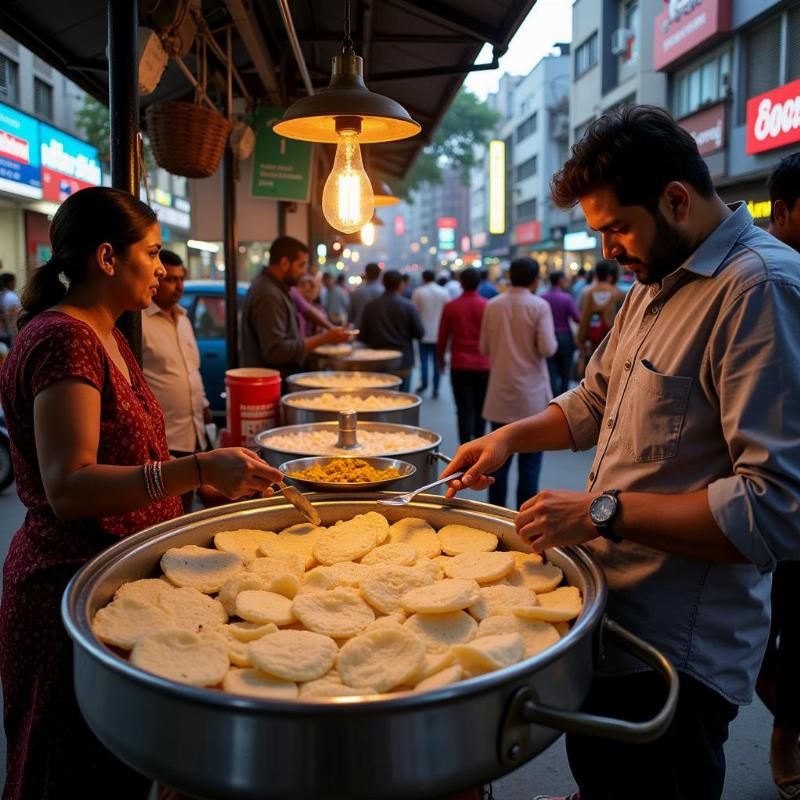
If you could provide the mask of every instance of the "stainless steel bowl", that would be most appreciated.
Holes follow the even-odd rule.
[[[447,463],[448,459],[438,451],[442,439],[438,433],[422,428],[412,426],[378,422],[357,422],[357,431],[365,430],[402,432],[416,434],[428,440],[429,444],[421,448],[400,452],[370,454],[401,459],[414,465],[418,470],[413,484],[408,478],[397,483],[395,488],[405,491],[409,491],[417,486],[435,481],[443,467],[442,462]],[[285,426],[264,431],[255,436],[262,457],[271,465],[277,467],[282,463],[303,456],[337,455],[281,450],[270,444],[270,437],[280,434],[309,432],[324,430],[338,432],[340,425],[336,422],[318,422],[312,424]],[[355,450],[345,455],[361,455]]]
[[[335,456],[325,456],[321,457],[311,457],[291,460],[279,465],[278,469],[286,475],[287,479],[306,488],[321,491],[346,491],[351,492],[374,491],[380,489],[385,489],[407,478],[411,478],[416,472],[416,467],[408,462],[397,459],[385,457]],[[335,460],[360,459],[379,470],[396,469],[401,472],[399,477],[367,482],[334,483],[294,477],[289,473],[296,471],[303,471],[314,466],[323,466]]]
[[[402,353],[398,351],[386,351],[396,353],[392,356],[383,358],[363,359],[354,358],[352,354],[348,355],[323,355],[313,351],[309,355],[310,363],[318,365],[319,369],[342,371],[376,371],[385,372],[399,369],[402,362]]]
[[[387,402],[404,400],[407,404],[397,407],[392,407],[379,410],[363,410],[356,408],[359,420],[375,422],[384,422],[418,426],[422,398],[414,394],[376,389],[353,389],[316,389],[288,394],[281,397],[281,420],[284,425],[307,424],[338,419],[339,410],[326,410],[314,408],[304,408],[301,404],[305,401],[319,398],[326,394],[331,394],[338,398],[344,397],[360,399],[370,397],[385,398]]]
[[[299,392],[314,389],[322,389],[330,391],[337,391],[343,388],[371,389],[377,391],[386,391],[397,390],[400,386],[403,379],[388,373],[349,370],[345,371],[333,370],[319,370],[311,372],[296,373],[288,377],[286,382],[288,392]],[[343,386],[327,386],[319,381],[332,376],[344,376],[351,381],[351,385]],[[359,381],[367,377],[378,378],[384,382],[376,386],[359,385]]]
[[[90,621],[123,582],[157,575],[160,558],[167,549],[189,544],[210,545],[216,532],[233,528],[279,529],[301,521],[298,512],[280,497],[205,510],[149,528],[110,547],[81,569],[68,586],[62,602],[62,619],[74,644],[74,679],[77,701],[91,729],[111,752],[140,772],[181,792],[216,800],[363,800],[435,797],[481,785],[520,766],[552,743],[564,728],[643,742],[657,737],[671,721],[677,696],[677,676],[665,659],[647,645],[603,618],[607,592],[603,575],[588,553],[579,548],[552,549],[546,556],[564,570],[566,581],[581,590],[585,606],[569,633],[554,646],[519,664],[428,693],[403,692],[390,696],[302,700],[263,700],[178,684],[137,669],[102,644],[92,633]],[[665,676],[670,688],[665,706],[654,719],[642,724],[591,718],[576,712],[588,690],[596,654],[613,641],[621,642]],[[437,528],[449,523],[478,526],[496,533],[507,548],[521,547],[510,511],[480,503],[421,494],[406,508],[381,508],[391,522],[406,516],[422,516]],[[320,495],[314,501],[325,524],[375,509],[375,500],[387,493],[348,496]]]

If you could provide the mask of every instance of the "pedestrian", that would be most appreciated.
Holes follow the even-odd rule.
[[[615,279],[617,272],[616,265],[606,260],[601,260],[596,265],[594,271],[595,280],[583,292],[579,302],[581,314],[577,337],[579,359],[584,365],[607,335],[625,298],[624,292],[616,288]]]
[[[381,281],[381,267],[376,263],[368,263],[365,268],[365,282],[350,294],[348,317],[353,326],[357,329],[361,327],[361,316],[367,304],[383,294],[383,289]]]
[[[401,295],[405,298],[410,300],[412,298],[413,290],[410,273],[401,273]]]
[[[576,274],[570,288],[570,292],[577,303],[586,287],[593,281],[593,271],[581,267]]]
[[[0,342],[10,347],[17,333],[17,320],[21,306],[19,297],[16,293],[16,276],[12,273],[7,272],[0,274]]]
[[[588,129],[551,185],[554,201],[561,209],[580,203],[589,227],[601,233],[604,255],[633,270],[637,278],[612,329],[593,356],[583,382],[535,416],[462,447],[444,472],[469,469],[450,489],[483,487],[484,477],[514,451],[597,448],[585,492],[549,491],[528,499],[517,518],[516,529],[536,552],[567,545],[584,545],[603,570],[608,586],[607,614],[661,651],[679,671],[680,687],[676,713],[666,733],[655,742],[631,744],[567,733],[567,754],[583,800],[598,798],[665,800],[719,800],[725,777],[724,744],[739,705],[750,702],[769,634],[770,575],[779,561],[800,558],[800,371],[794,368],[800,358],[800,256],[755,226],[744,202],[726,206],[717,194],[694,139],[661,108],[632,105],[600,117]],[[596,670],[583,711],[634,721],[647,717],[664,693],[654,672],[639,672],[610,648]]]
[[[482,318],[488,301],[479,294],[479,272],[473,268],[467,268],[460,273],[462,294],[445,305],[438,330],[437,355],[440,370],[444,372],[446,368],[445,356],[449,345],[450,352],[450,375],[453,394],[456,405],[459,439],[462,444],[483,435],[485,431],[485,421],[482,415],[489,379],[490,359],[479,351],[479,343]]]
[[[800,621],[797,614],[800,588],[800,560],[786,560],[778,563],[773,576],[771,595],[772,623],[765,657],[758,677],[757,688],[759,695],[774,717],[770,748],[770,760],[772,775],[782,798],[800,798],[800,750],[797,745],[800,732]],[[771,220],[768,232],[794,250],[800,253],[800,152],[783,158],[768,180],[771,205]]]
[[[491,299],[499,294],[498,290],[495,286],[489,279],[488,274],[488,270],[480,270],[480,276],[481,280],[478,289],[480,296],[486,299]],[[462,288],[463,286],[463,280],[462,282]]]
[[[445,270],[443,274],[446,278],[446,282],[444,284],[444,288],[448,293],[450,299],[452,300],[459,296],[462,290],[460,282],[452,272]]]
[[[296,311],[300,338],[305,339],[331,329],[335,327],[328,318],[322,306],[319,302],[319,291],[314,279],[311,275],[303,275],[298,281],[297,285],[290,288],[290,295]]]
[[[302,370],[307,354],[321,345],[349,341],[350,335],[340,327],[333,327],[319,334],[304,337],[300,334],[297,309],[290,292],[305,274],[308,252],[306,245],[293,237],[281,236],[274,241],[270,249],[269,263],[252,282],[245,297],[241,317],[241,365],[245,367],[270,368],[278,370],[284,380],[288,375]],[[303,304],[308,305],[299,294]]]
[[[553,394],[558,395],[568,390],[573,366],[576,344],[569,321],[580,322],[580,313],[571,295],[565,289],[565,276],[563,272],[555,271],[549,274],[550,289],[540,296],[551,306],[558,348],[554,356],[548,359],[548,366]]]
[[[421,382],[415,393],[420,394],[428,389],[429,370],[432,366],[432,397],[437,399],[439,394],[440,376],[439,364],[436,355],[436,346],[439,327],[443,309],[450,299],[449,295],[445,288],[438,286],[435,281],[435,273],[429,269],[422,272],[422,285],[416,288],[412,294],[411,301],[419,313],[424,329],[424,334],[419,343]]]
[[[392,349],[401,351],[402,357],[401,366],[393,373],[402,379],[400,391],[409,392],[410,376],[414,363],[413,341],[422,337],[425,332],[417,310],[412,303],[401,295],[402,280],[399,271],[387,270],[383,276],[384,293],[368,303],[362,314],[359,338],[369,347],[379,349]]]
[[[537,263],[529,258],[519,258],[512,262],[509,270],[510,288],[501,295],[489,301],[484,312],[480,334],[479,350],[491,359],[491,368],[483,415],[493,431],[545,409],[552,398],[547,359],[555,354],[557,346],[551,309],[547,302],[536,295],[539,271]],[[518,454],[518,479],[515,508],[537,492],[542,456],[540,452]],[[510,459],[499,465],[493,475],[495,482],[489,489],[489,503],[506,506]]]
[[[172,457],[178,458],[207,450],[208,444],[205,426],[213,421],[200,372],[200,353],[186,310],[179,304],[184,292],[186,269],[180,257],[174,252],[162,249],[159,254],[166,274],[160,280],[152,303],[142,313],[142,367],[149,386],[158,401],[165,418],[168,449]],[[182,496],[184,512],[191,509],[194,492],[190,491]]]
[[[71,577],[94,556],[133,533],[182,514],[179,496],[205,482],[232,498],[272,492],[269,486],[282,475],[247,449],[229,448],[176,459],[169,458],[163,415],[126,340],[113,324],[122,312],[147,309],[165,272],[159,258],[161,235],[155,212],[128,192],[94,186],[71,194],[56,211],[50,229],[52,258],[32,275],[23,295],[20,332],[0,375],[0,396],[10,436],[18,496],[27,509],[25,520],[13,538],[4,564],[0,613],[0,670],[7,751],[4,800],[113,797],[117,800],[146,800],[152,783],[107,752],[83,719],[74,695],[72,644],[60,619],[62,596]]]
[[[345,277],[342,273],[335,278],[331,273],[326,272],[323,276],[323,281],[326,291],[323,305],[327,315],[331,322],[335,325],[345,325],[348,320],[348,307],[349,299],[345,287]]]

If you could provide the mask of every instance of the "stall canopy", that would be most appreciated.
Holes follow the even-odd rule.
[[[400,102],[423,127],[419,137],[374,146],[375,165],[387,176],[402,177],[436,128],[468,72],[486,42],[492,47],[494,66],[536,0],[351,0],[352,37],[358,54],[364,57],[367,86]],[[318,89],[328,84],[331,57],[340,52],[344,19],[344,1],[335,0],[196,0],[206,24],[224,48],[226,26],[232,26],[234,63],[241,81],[235,92],[245,88],[250,96],[282,107],[308,93],[286,21],[288,11],[311,84]],[[0,6],[0,28],[99,100],[108,103],[107,4],[101,0],[73,0],[54,6],[52,0],[5,0]],[[192,98],[193,90],[176,64],[171,62],[155,92],[141,98],[141,109],[154,101]],[[190,0],[140,0],[140,14],[157,13],[160,19],[180,20]],[[210,89],[224,95],[224,73],[211,56]],[[184,60],[193,72],[196,68],[193,51]]]

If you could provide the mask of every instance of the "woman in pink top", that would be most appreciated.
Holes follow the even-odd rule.
[[[461,444],[483,435],[485,430],[485,420],[481,417],[489,379],[490,361],[488,357],[481,354],[478,346],[482,319],[487,300],[480,296],[477,291],[480,281],[480,274],[475,268],[467,268],[461,274],[462,294],[445,305],[440,322],[437,345],[437,358],[441,370],[445,370],[445,356],[449,340],[451,353],[451,383],[456,404],[459,436]]]

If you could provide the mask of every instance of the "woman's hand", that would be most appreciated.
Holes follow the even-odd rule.
[[[265,497],[271,496],[274,492],[270,485],[283,479],[283,474],[246,448],[235,447],[219,449],[196,454],[202,469],[202,483],[210,485],[230,499],[238,499],[256,494]]]
[[[446,498],[450,498],[463,489],[471,489],[479,491],[494,483],[494,479],[488,475],[503,465],[512,452],[506,443],[503,431],[501,429],[460,446],[452,460],[442,472],[440,477],[444,477],[457,471],[466,470],[465,474],[459,479],[449,482]]]
[[[530,544],[534,552],[541,552],[552,547],[580,544],[596,537],[598,533],[589,516],[589,506],[597,494],[571,491],[542,491],[527,500],[521,507],[515,521],[515,526],[520,536]]]

